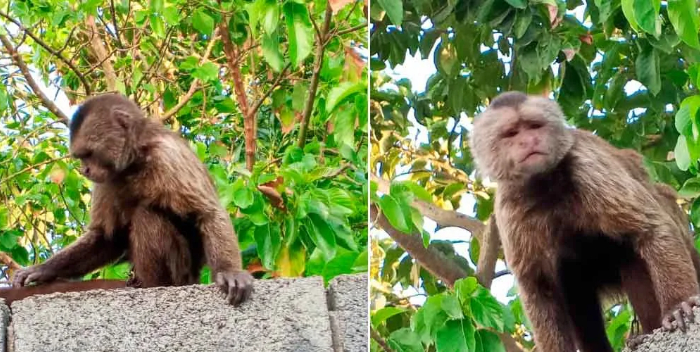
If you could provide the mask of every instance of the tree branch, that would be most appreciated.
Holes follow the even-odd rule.
[[[433,220],[442,226],[453,226],[465,229],[470,232],[482,243],[482,232],[485,226],[482,222],[466,215],[455,211],[450,211],[442,209],[435,205],[421,200],[415,200],[410,204],[423,215]],[[379,191],[388,195],[390,187],[390,182],[371,174],[370,180],[377,183]]]
[[[372,339],[376,341],[378,345],[382,348],[384,352],[393,352],[393,351],[382,337],[375,329],[370,327],[370,335]]]
[[[372,204],[370,207],[370,217],[371,221],[375,221],[393,239],[420,264],[429,272],[443,281],[448,286],[452,288],[456,280],[466,277],[467,273],[453,261],[450,260],[440,252],[425,248],[421,236],[417,234],[405,234],[395,229],[384,215],[380,213],[376,205]]]
[[[51,112],[61,120],[64,124],[69,125],[69,117],[57,107],[55,103],[46,96],[32,76],[28,67],[17,50],[13,46],[9,38],[5,35],[0,35],[0,41],[6,48],[11,56],[13,61],[19,68],[28,84],[34,93],[41,101],[44,106]]]
[[[325,16],[323,26],[317,38],[317,46],[314,61],[313,71],[310,84],[308,97],[304,107],[297,146],[301,148],[305,145],[309,122],[312,111],[319,82],[321,69],[323,61],[323,57],[327,41],[326,41],[330,26],[332,15],[332,7],[327,2],[326,7]]]
[[[96,25],[94,16],[87,16],[87,24],[91,31],[93,32],[90,38],[90,44],[94,52],[101,64],[103,69],[108,90],[112,91],[116,91],[116,87],[117,77],[112,64],[109,59],[110,53],[109,55],[106,49],[102,44],[99,31]]]
[[[64,57],[45,42],[44,41],[22,25],[19,21],[14,19],[4,12],[0,10],[0,15],[17,26],[21,30],[34,40],[38,44],[50,53],[55,56],[61,61],[67,65],[77,76],[82,83],[84,87],[86,95],[91,95],[91,87],[90,85],[84,76],[72,62]]]
[[[482,235],[482,239],[480,242],[480,251],[475,276],[482,286],[490,289],[495,273],[495,266],[498,258],[498,254],[500,247],[500,240],[497,226],[496,225],[495,215],[493,213],[489,219],[488,225]]]
[[[176,105],[160,117],[161,122],[167,122],[171,118],[183,107],[184,107],[193,96],[199,87],[199,79],[195,78],[192,82],[188,91]],[[213,34],[208,44],[204,54],[200,60],[200,64],[204,63],[208,59],[210,55],[217,38],[218,28]]]

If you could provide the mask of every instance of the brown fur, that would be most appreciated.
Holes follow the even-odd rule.
[[[18,272],[14,278],[14,285],[21,286],[32,282],[43,283],[59,278],[80,276],[111,262],[125,255],[132,262],[135,279],[131,281],[141,287],[193,284],[199,282],[199,273],[205,261],[216,275],[216,281],[228,295],[228,301],[237,305],[249,297],[253,281],[252,276],[242,269],[238,242],[228,214],[219,202],[216,190],[206,168],[191,150],[187,142],[155,121],[145,118],[138,106],[124,97],[116,94],[106,94],[89,99],[76,112],[70,124],[71,154],[81,160],[83,175],[95,182],[92,194],[91,221],[86,234],[42,264]]]
[[[63,293],[68,292],[76,292],[100,289],[116,289],[128,287],[125,280],[98,280],[76,281],[71,281],[57,280],[41,285],[34,285],[22,287],[6,287],[0,288],[0,298],[4,299],[4,303],[9,307],[14,301],[20,300],[31,296],[47,294],[59,292]]]
[[[612,351],[604,330],[599,295],[620,288],[627,294],[646,332],[661,326],[662,321],[678,311],[678,305],[700,292],[694,263],[697,253],[689,241],[687,219],[675,202],[675,193],[664,186],[652,185],[641,163],[641,156],[631,151],[621,151],[588,131],[565,128],[562,111],[557,104],[545,98],[510,92],[497,97],[488,109],[475,119],[470,143],[475,160],[480,171],[498,182],[495,210],[506,258],[518,281],[522,301],[532,325],[539,350],[553,352],[580,350],[584,352]]]

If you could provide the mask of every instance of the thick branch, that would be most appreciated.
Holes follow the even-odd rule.
[[[324,53],[327,42],[326,40],[328,35],[332,14],[332,7],[327,2],[326,7],[325,16],[323,26],[317,38],[317,46],[314,61],[313,71],[310,84],[308,97],[303,110],[299,137],[297,145],[301,148],[304,147],[306,140],[306,136],[311,115],[319,82]]]
[[[10,270],[17,270],[21,268],[21,266],[16,262],[8,255],[6,253],[0,252],[0,263],[7,265]]]
[[[489,220],[488,225],[482,235],[482,239],[480,242],[480,251],[475,275],[482,286],[483,286],[489,289],[494,278],[496,262],[497,262],[500,243],[498,229],[496,225],[495,216],[492,214]]]
[[[116,85],[117,77],[111,62],[109,59],[109,55],[106,49],[101,42],[99,31],[96,25],[94,16],[88,16],[87,21],[87,26],[91,29],[92,33],[90,40],[90,44],[94,52],[102,66],[105,76],[107,87],[109,91],[116,91]]]
[[[481,234],[484,229],[484,224],[478,220],[461,213],[442,209],[435,205],[421,200],[415,200],[410,204],[424,216],[433,220],[441,226],[453,226],[465,229],[470,232],[474,236],[481,242],[482,241]],[[378,190],[382,193],[389,194],[390,182],[380,178],[373,174],[371,176],[371,181],[377,182]]]
[[[14,19],[4,12],[0,11],[0,15],[17,26],[21,30],[34,40],[38,44],[50,53],[55,56],[61,61],[67,65],[76,75],[82,83],[84,87],[86,95],[91,95],[91,87],[85,77],[71,61],[67,59],[59,52],[55,50],[40,38],[32,32],[23,26],[19,21]]]
[[[55,103],[46,96],[32,76],[28,67],[17,50],[15,49],[10,40],[6,35],[0,35],[0,41],[6,48],[10,54],[14,63],[18,66],[28,84],[34,93],[41,101],[44,106],[51,112],[60,119],[60,121],[67,125],[69,124],[69,117],[57,107]]]
[[[421,265],[432,274],[441,279],[447,286],[452,287],[457,280],[466,277],[467,273],[453,261],[449,259],[439,252],[425,248],[421,236],[417,234],[405,234],[395,229],[384,215],[379,213],[378,208],[374,204],[370,206],[370,218],[378,224],[393,239]]]

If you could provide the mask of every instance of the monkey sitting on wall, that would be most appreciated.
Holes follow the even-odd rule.
[[[252,292],[253,277],[241,267],[241,258],[237,240],[229,215],[220,203],[213,183],[207,170],[191,149],[185,140],[156,121],[147,119],[137,105],[121,95],[105,94],[88,99],[77,110],[70,122],[70,149],[72,156],[81,160],[81,173],[95,184],[92,192],[91,219],[87,232],[76,241],[41,264],[18,271],[14,276],[13,286],[50,282],[58,278],[78,277],[125,256],[132,264],[134,277],[129,286],[145,287],[194,284],[199,282],[200,270],[206,262],[210,267],[217,283],[227,295],[227,302],[237,305],[246,300]]]
[[[687,220],[683,230],[683,214],[664,186],[653,186],[642,168],[641,161],[589,132],[565,127],[564,115],[557,103],[542,97],[529,96],[518,92],[507,92],[495,98],[487,109],[475,119],[470,144],[478,170],[498,183],[495,211],[507,262],[516,277],[526,313],[532,324],[538,351],[567,352],[571,351],[596,352],[613,351],[606,335],[599,295],[621,289],[627,296],[639,317],[645,334],[660,326],[672,331],[675,323],[684,331],[683,319],[699,301],[698,255],[688,237]]]

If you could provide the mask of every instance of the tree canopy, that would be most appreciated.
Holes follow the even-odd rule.
[[[367,151],[366,4],[362,1],[240,0],[218,1],[94,1],[50,0],[42,1],[0,1],[0,263],[4,280],[18,267],[40,263],[82,235],[89,220],[90,183],[77,172],[78,162],[69,158],[67,128],[71,113],[86,97],[106,92],[120,92],[139,104],[150,118],[158,120],[187,139],[214,178],[222,204],[229,210],[243,253],[245,267],[259,277],[322,275],[327,280],[339,274],[365,271],[367,258]],[[87,276],[91,278],[126,278],[128,265],[112,265]],[[202,282],[211,280],[205,271]]]
[[[372,350],[417,351],[526,351],[533,348],[530,327],[517,295],[517,285],[510,289],[507,302],[497,301],[490,290],[494,278],[508,277],[492,216],[495,186],[476,175],[468,141],[472,119],[501,91],[515,90],[552,97],[561,105],[571,125],[596,133],[616,146],[636,149],[645,156],[645,165],[653,179],[674,186],[680,194],[679,202],[689,214],[692,228],[700,224],[699,134],[700,19],[695,1],[597,0],[494,0],[418,1],[382,0],[372,2],[370,10],[370,139],[371,217],[372,225],[371,298]],[[604,307],[608,338],[616,350],[622,349],[633,319],[632,307],[623,298]],[[397,67],[408,73],[419,60],[432,60],[434,71],[424,86],[414,86],[410,78],[396,73]],[[463,238],[469,245],[466,251],[456,250],[456,242],[431,239],[438,231],[460,233],[453,228],[469,231]],[[418,304],[407,292],[423,295],[424,301]]]

